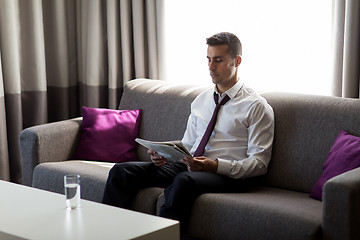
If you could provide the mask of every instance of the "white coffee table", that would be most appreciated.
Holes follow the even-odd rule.
[[[76,210],[70,210],[65,208],[65,196],[63,195],[28,187],[3,181],[0,181],[0,239],[37,239],[68,240],[72,239],[77,240],[83,240],[130,239],[153,239],[159,240],[164,239],[179,240],[180,236],[179,231],[179,222],[146,214],[109,206],[85,200],[81,200],[81,207]]]

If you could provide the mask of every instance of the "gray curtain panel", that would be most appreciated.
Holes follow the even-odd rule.
[[[161,0],[151,0],[31,0],[0,0],[0,179],[20,183],[22,182],[18,137],[21,130],[27,127],[54,121],[80,116],[81,106],[96,107],[117,108],[122,92],[123,85],[132,79],[145,77],[159,79],[158,61],[159,43],[161,36],[158,25],[161,20]]]
[[[331,67],[332,75],[332,92],[334,96],[354,98],[360,98],[360,1],[356,0],[333,0],[333,12],[332,46]]]

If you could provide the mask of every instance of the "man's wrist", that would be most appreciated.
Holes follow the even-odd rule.
[[[212,170],[212,172],[217,173],[218,165],[218,160],[217,157],[214,161],[213,167],[214,166]]]

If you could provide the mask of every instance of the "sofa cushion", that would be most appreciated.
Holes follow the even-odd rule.
[[[120,162],[133,161],[137,160],[136,151],[137,144],[134,139],[138,137],[140,121],[141,110],[118,110],[83,107],[82,110],[83,119],[81,129],[81,139],[73,159],[95,160],[111,162]]]
[[[360,138],[352,135],[347,132],[342,130],[338,136],[334,144],[329,153],[326,161],[323,167],[323,173],[315,184],[309,196],[318,200],[322,200],[323,185],[330,179],[340,174],[358,167],[360,167]]]
[[[265,187],[256,187],[249,191],[242,193],[238,193],[204,194],[197,198],[193,205],[193,209],[188,227],[188,232],[190,236],[195,236],[201,239],[306,239],[321,239],[321,229],[322,203],[308,197],[309,194],[281,189]],[[204,229],[216,229],[216,231],[204,231]]]
[[[135,198],[132,202],[130,209],[136,211],[154,215],[156,215],[156,212],[158,200],[159,196],[163,193],[163,188],[153,187],[143,189],[139,190]]]
[[[33,182],[33,187],[61,194],[64,194],[64,188],[63,177],[67,174],[80,174],[81,180],[81,198],[101,203],[105,186],[110,169],[114,166],[115,163],[110,163],[95,161],[88,161],[72,160],[70,161],[43,163],[39,165],[34,169]],[[137,211],[155,215],[158,196],[163,192],[162,188],[152,187],[154,188],[146,188],[139,191],[131,205],[131,209]]]
[[[71,161],[53,162],[39,164],[34,170],[32,186],[41,189],[62,194],[64,194],[64,175],[69,174],[79,174],[81,178],[81,198],[101,203],[108,174],[108,173],[114,163],[99,162],[93,161],[89,161],[69,160]]]

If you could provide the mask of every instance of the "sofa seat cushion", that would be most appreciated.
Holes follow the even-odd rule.
[[[209,194],[203,194],[194,202],[193,209],[188,228],[188,232],[190,236],[196,236],[202,239],[289,239],[319,239],[321,236],[321,223],[322,209],[321,202],[309,198],[307,193],[303,193],[274,188],[264,187],[257,187],[245,193]],[[204,229],[218,229],[215,231],[204,231]]]
[[[154,187],[150,187],[138,191],[138,192],[135,198],[132,202],[130,209],[136,211],[149,214],[156,215],[156,210],[159,196],[163,193],[163,188]]]
[[[80,174],[81,178],[81,198],[101,203],[103,195],[109,170],[110,170],[115,163],[75,160],[71,160],[69,161],[44,163],[40,164],[34,169],[33,180],[33,187],[58,193],[64,194],[63,179],[64,175],[69,174]],[[139,191],[132,204],[131,209],[137,211],[155,215],[156,211],[156,205],[158,197],[163,191],[163,188],[147,188]]]
[[[115,164],[113,163],[89,161],[73,160],[68,161],[41,163],[34,169],[32,186],[37,188],[54,192],[64,194],[64,188],[63,177],[67,174],[80,174],[81,178],[81,198],[97,202],[101,202],[109,170]]]

